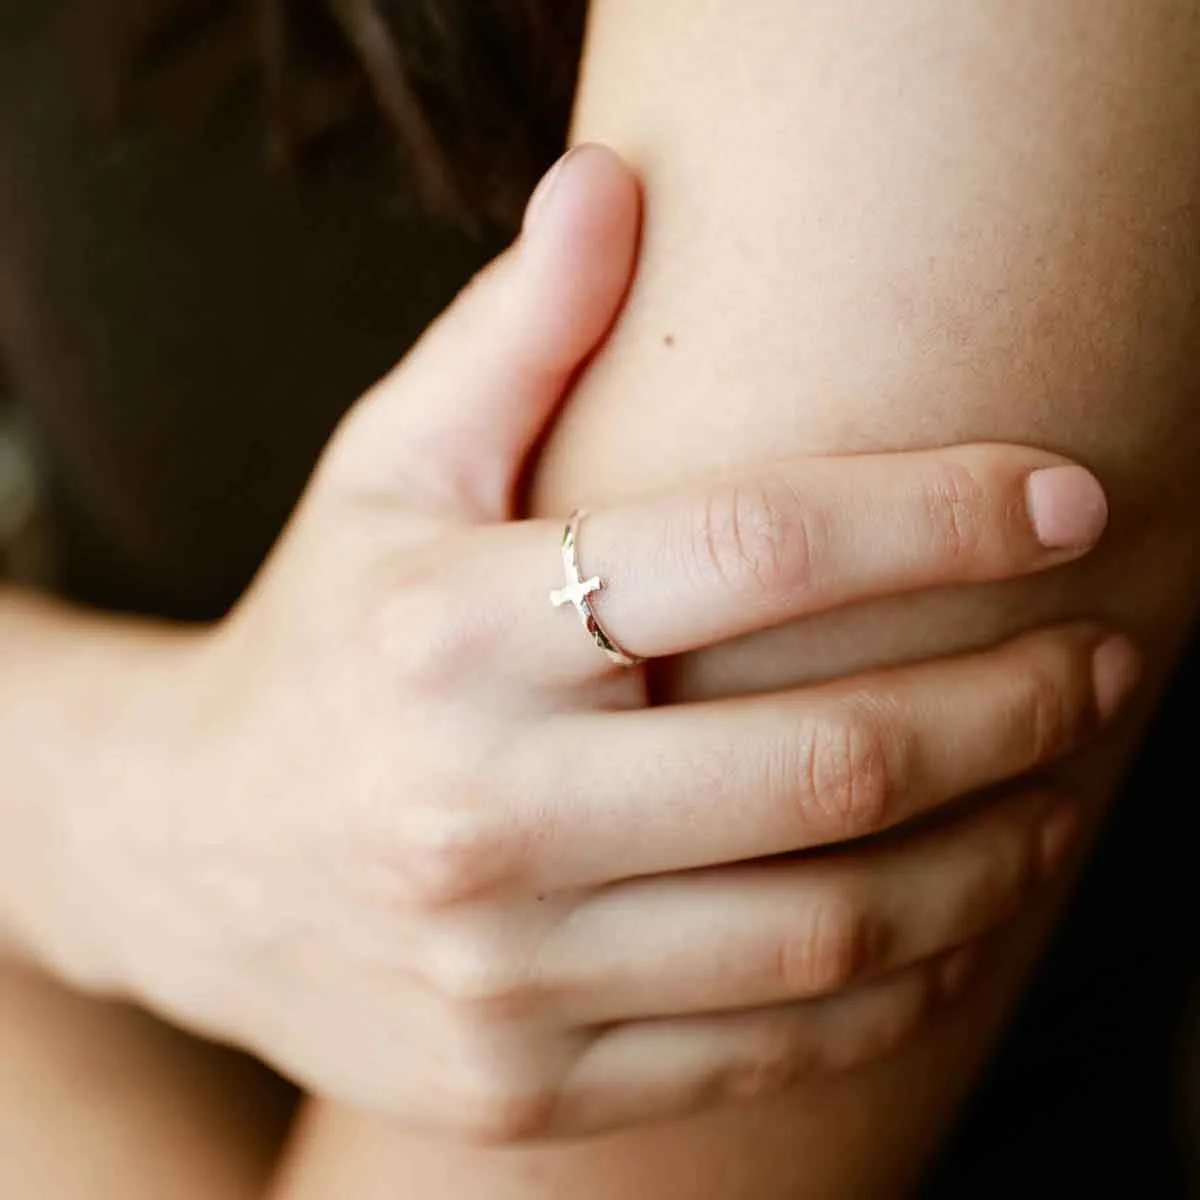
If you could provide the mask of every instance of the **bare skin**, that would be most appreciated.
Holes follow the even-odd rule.
[[[1095,368],[1067,335],[1081,323],[1060,317],[1039,328],[1044,341],[1021,342],[1021,387],[1012,387],[1012,337],[1000,337],[985,312],[972,310],[975,272],[986,264],[1022,303],[1001,310],[1018,317],[1041,292],[1044,280],[1011,254],[1013,230],[1000,222],[998,240],[983,239],[969,221],[950,264],[961,268],[957,286],[953,274],[917,280],[917,291],[900,306],[910,323],[896,332],[895,313],[880,302],[895,296],[876,279],[843,278],[846,258],[834,252],[826,262],[826,276],[795,270],[800,257],[808,268],[821,261],[816,245],[792,244],[784,256],[768,234],[779,226],[747,223],[747,240],[735,254],[726,246],[714,250],[710,228],[729,228],[723,205],[743,204],[748,189],[722,193],[720,182],[695,194],[689,179],[709,180],[703,154],[692,159],[693,177],[684,170],[671,190],[671,165],[687,166],[680,152],[697,145],[700,79],[712,57],[704,49],[720,43],[721,65],[742,65],[747,88],[758,71],[789,83],[762,108],[763,96],[755,95],[755,112],[768,119],[776,104],[790,131],[804,71],[797,69],[795,45],[784,45],[777,24],[770,38],[753,33],[732,43],[725,28],[712,38],[719,14],[715,8],[701,20],[665,22],[656,29],[638,25],[638,18],[656,23],[658,14],[598,5],[601,23],[593,40],[591,80],[580,126],[583,135],[611,139],[644,170],[662,216],[659,229],[679,232],[663,241],[652,231],[647,243],[647,285],[634,297],[653,297],[653,279],[665,280],[665,300],[635,308],[614,343],[629,355],[629,371],[616,353],[588,382],[592,397],[580,401],[580,426],[566,428],[561,445],[552,448],[541,503],[556,511],[578,499],[578,491],[595,497],[634,489],[662,467],[635,453],[656,440],[648,415],[662,413],[663,429],[676,438],[696,425],[694,412],[674,413],[669,406],[673,396],[703,405],[702,432],[677,443],[685,448],[677,466],[684,475],[762,449],[750,433],[761,428],[766,445],[775,446],[781,434],[795,439],[788,450],[857,449],[948,440],[958,436],[1034,436],[1050,445],[1087,455],[1115,487],[1115,507],[1137,514],[1110,544],[1107,561],[1094,575],[1064,573],[1058,586],[1007,588],[981,594],[973,604],[961,596],[887,612],[887,629],[861,615],[838,631],[839,622],[827,622],[818,647],[816,636],[796,647],[807,655],[826,650],[827,659],[807,658],[816,674],[835,674],[862,661],[891,661],[951,646],[975,643],[1023,625],[1043,613],[1074,613],[1099,582],[1111,597],[1112,612],[1149,636],[1155,678],[1160,677],[1195,608],[1194,531],[1186,515],[1186,494],[1173,484],[1173,465],[1194,462],[1195,446],[1182,415],[1195,383],[1179,350],[1187,332],[1168,320],[1150,329],[1139,322],[1136,338],[1127,333],[1135,324],[1128,298],[1099,293],[1098,310],[1082,322],[1115,357],[1103,365],[1119,368],[1114,378]],[[663,1172],[679,1184],[676,1194],[694,1196],[772,1195],[772,1189],[803,1188],[812,1195],[853,1195],[858,1187],[895,1191],[906,1174],[914,1171],[971,1073],[971,1061],[979,1056],[1020,974],[1016,964],[998,976],[1006,982],[995,1005],[970,1010],[983,1026],[951,1030],[887,1067],[820,1090],[820,1116],[814,1096],[800,1091],[764,1104],[751,1127],[725,1113],[607,1142],[535,1154],[467,1152],[455,1145],[406,1138],[349,1114],[312,1113],[303,1128],[291,1175],[297,1194],[321,1194],[394,1195],[401,1187],[427,1195],[483,1196],[561,1194],[566,1171],[573,1196],[589,1185],[595,1195],[661,1195]],[[1170,188],[1148,201],[1128,184],[1114,206],[1139,215],[1131,228],[1116,219],[1113,204],[1101,215],[1102,235],[1070,274],[1073,287],[1056,292],[1069,317],[1081,317],[1073,307],[1098,296],[1086,286],[1121,275],[1117,267],[1129,259],[1133,232],[1157,230],[1172,246],[1135,277],[1143,293],[1161,312],[1184,311],[1195,281],[1193,249],[1179,220],[1173,220]],[[1174,37],[1173,20],[1194,20],[1194,10],[1160,5],[1149,11],[1122,10],[1112,18],[1156,35],[1140,43],[1155,71],[1174,62],[1180,71],[1165,70],[1156,86],[1173,89],[1170,102],[1155,108],[1162,118],[1152,137],[1135,139],[1160,176],[1182,190],[1195,166],[1189,157],[1175,153],[1175,143],[1195,121],[1186,82],[1192,64],[1184,62],[1188,37]],[[766,206],[776,203],[792,218],[809,210],[778,198],[779,173],[795,172],[795,158],[763,158],[739,141],[749,124],[733,105],[738,134],[721,140],[724,179],[761,182]],[[750,644],[734,658],[683,676],[679,685],[701,695],[731,687],[742,670],[758,682],[772,677],[773,655]],[[811,290],[837,299],[850,321],[820,320],[824,334],[805,343],[810,360],[794,363],[795,323]],[[878,162],[855,160],[851,146],[850,162],[832,162],[822,194],[822,172],[809,169],[804,178],[831,203],[828,211],[842,211],[845,180],[859,178],[867,185],[877,178]],[[873,69],[907,61],[906,55],[925,50],[911,30],[884,29],[880,41],[853,41],[854,50],[868,52]],[[1056,107],[1072,87],[1094,97],[1085,63],[1078,76],[1054,80],[1039,90],[1018,89],[1020,118],[1026,105]],[[912,1077],[945,1067],[939,1089],[928,1094],[928,1109],[913,1127],[897,1124],[896,1094],[905,1098],[901,1111],[912,1109]],[[862,109],[810,124],[812,130],[853,128],[860,118],[889,142],[895,107],[885,108],[883,120],[868,98]],[[614,69],[612,90],[605,90],[605,63],[619,63],[635,49],[649,56],[656,69],[631,76],[657,81],[644,98],[628,87],[630,73]],[[641,383],[638,374],[651,369],[666,348],[686,352],[658,369],[669,374],[690,363],[691,387],[657,387],[652,373]],[[749,423],[733,389],[713,387],[723,364],[725,381],[742,379],[745,399],[773,386],[774,394]],[[888,349],[887,362],[845,354],[846,348],[829,330],[859,329],[867,345]],[[1096,797],[1109,790],[1124,748],[1115,742],[1109,760],[1095,759]],[[728,337],[720,341],[700,310],[706,288],[717,293]],[[1045,181],[1044,172],[1018,178],[1017,213],[1025,213]],[[1026,246],[1058,246],[1053,222],[1034,223],[1017,241]],[[945,229],[920,230],[913,243],[881,237],[880,244],[920,249],[922,235],[936,248],[944,245]],[[753,293],[730,305],[742,286],[753,286],[760,271],[770,302],[757,307]],[[1074,394],[1082,377],[1102,384],[1080,402],[1060,405],[1061,396]],[[1005,112],[1010,89],[990,100],[987,80],[980,90],[993,112]],[[860,63],[835,60],[835,77],[860,78]],[[1014,962],[1033,953],[1039,936],[1032,929],[1014,953]],[[698,232],[699,257],[680,254],[678,242]],[[755,344],[763,338],[748,372],[735,347]],[[683,295],[696,296],[697,312],[683,325]],[[918,140],[900,140],[906,154],[937,149]],[[923,165],[912,173],[914,186],[927,187],[931,171]],[[898,197],[893,193],[869,212],[886,217]],[[669,92],[682,77],[682,106],[668,105]],[[770,1163],[768,1179],[745,1173],[757,1163]],[[795,402],[797,378],[808,380],[798,415]],[[1124,67],[1141,85],[1145,60]],[[1119,383],[1138,375],[1136,398]],[[779,278],[761,270],[764,263],[781,262]],[[894,1143],[880,1145],[880,1128],[894,1130]],[[1167,364],[1138,376],[1143,360]],[[776,12],[763,23],[765,33],[774,21],[795,19]],[[676,269],[691,272],[685,280],[694,290],[681,289]],[[809,39],[805,52],[820,53],[821,38]],[[895,371],[897,364],[921,364],[920,372]],[[897,378],[910,379],[911,389],[897,395]],[[607,12],[612,20],[607,48],[603,39]],[[1067,21],[1078,9],[1072,4],[1059,10]],[[859,393],[864,375],[878,386]],[[1055,388],[1031,386],[1048,375]],[[981,150],[974,140],[962,162]],[[1062,54],[1051,38],[1046,55]],[[850,221],[860,234],[870,223]],[[770,413],[779,413],[779,427],[771,426]],[[840,233],[852,245],[855,229]],[[1144,539],[1136,554],[1130,548],[1139,536]],[[743,257],[756,267],[742,272]],[[840,278],[847,290],[830,290]],[[728,430],[714,424],[727,415]],[[1019,38],[1013,52],[1029,48]],[[731,85],[743,76],[725,73]],[[681,30],[693,41],[681,46]],[[949,188],[951,207],[960,198]],[[926,393],[931,380],[942,385]],[[779,313],[764,323],[763,314]],[[1054,130],[1047,141],[1056,147]]]
[[[888,603],[808,622],[684,661],[670,694],[707,697],[968,647],[1048,618],[1098,612],[1130,627],[1151,649],[1151,696],[1175,660],[1200,599],[1194,471],[1198,455],[1196,321],[1200,252],[1190,204],[1200,177],[1200,9],[1194,3],[1013,5],[760,3],[753,22],[731,4],[692,6],[603,0],[595,5],[576,135],[612,143],[643,171],[650,200],[643,269],[625,317],[546,452],[533,497],[536,511],[558,511],[779,451],[818,453],[946,443],[962,437],[1026,438],[1084,457],[1109,485],[1118,522],[1096,558],[1042,579]],[[427,1139],[320,1104],[302,1124],[283,1196],[313,1200],[347,1187],[360,1197],[674,1197],[692,1199],[901,1195],[919,1174],[992,1043],[1055,917],[1053,902],[1008,937],[956,1017],[892,1059],[831,1083],[797,1087],[753,1105],[569,1147],[494,1151]],[[1133,722],[1071,771],[1090,796],[1094,830],[1139,734]]]
[[[5,821],[15,852],[3,882],[9,947],[88,991],[128,994],[176,1021],[241,1043],[313,1085],[416,1126],[502,1140],[596,1132],[711,1105],[715,1084],[758,1086],[762,1045],[784,1036],[795,1048],[788,1070],[824,1074],[884,1054],[953,998],[970,970],[974,944],[1054,878],[1078,821],[1077,803],[1035,779],[1003,787],[990,804],[917,833],[821,856],[746,862],[879,830],[1060,757],[1116,716],[1134,678],[1130,646],[1094,624],[1058,625],[981,653],[793,692],[639,712],[645,672],[614,667],[570,620],[546,621],[559,522],[502,523],[523,458],[577,366],[606,331],[627,287],[639,225],[636,181],[609,150],[574,157],[531,204],[526,232],[346,419],[288,533],[235,614],[213,629],[184,631],[7,596],[0,617],[8,641]],[[770,466],[588,515],[587,560],[604,574],[605,610],[637,653],[655,658],[872,595],[1049,569],[1091,550],[1107,518],[1102,491],[1087,470],[1040,451],[995,444]],[[55,1158],[47,1105],[26,1106],[44,1140],[13,1144],[4,1168],[25,1187],[116,1192],[132,1168],[139,1188],[157,1186],[162,1165],[209,1150],[187,1179],[207,1182],[231,1140],[227,1173],[262,1171],[275,1107],[258,1102],[250,1068],[230,1084],[255,1120],[233,1123],[213,1103],[230,1059],[184,1096],[154,1097],[184,1079],[198,1046],[117,1005],[87,1004],[14,970],[7,993],[24,1053],[8,1078],[17,1088],[49,1038],[47,1068],[62,1068],[61,1046],[98,1058],[121,1049],[122,1080],[89,1144]],[[775,571],[746,554],[744,497],[766,492],[787,500],[826,531],[821,543],[757,543]],[[161,1155],[152,1165],[101,1152],[148,1120]],[[967,471],[984,486],[969,507],[946,503],[946,485]],[[968,517],[985,531],[968,549],[954,535]],[[633,606],[633,580],[653,576],[655,593]]]
[[[10,962],[0,965],[0,1105],[5,1115],[0,1124],[0,1184],[8,1194],[32,1199],[169,1197],[173,1200],[249,1200],[261,1196],[271,1177],[294,1106],[294,1091],[256,1062],[199,1041],[134,1008],[75,994],[41,973]]]

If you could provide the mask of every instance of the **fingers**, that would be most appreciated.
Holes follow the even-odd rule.
[[[542,182],[518,241],[473,281],[398,367],[366,395],[346,429],[342,474],[359,490],[382,492],[426,510],[498,521],[508,515],[513,488],[527,455],[576,371],[605,335],[625,295],[635,260],[640,204],[636,179],[615,153],[598,146],[582,146],[565,156]]]
[[[1080,555],[1100,536],[1107,512],[1101,487],[1087,470],[1041,451],[1001,444],[978,444],[928,451],[841,458],[813,458],[776,466],[752,480],[693,489],[589,514],[579,523],[573,570],[561,556],[563,524],[542,520],[483,530],[447,577],[447,587],[461,602],[444,610],[466,627],[485,623],[497,633],[484,666],[491,674],[555,689],[591,681],[614,670],[569,603],[560,603],[564,587],[576,581],[591,590],[585,599],[605,632],[627,653],[646,658],[675,654],[846,604],[915,589],[1005,578],[1043,569]]]
[[[578,908],[548,941],[538,961],[556,994],[563,996],[573,1021],[582,1024],[760,1007],[836,993],[953,950],[1008,921],[1059,867],[1077,825],[1074,801],[1041,788],[1027,787],[934,827],[814,859],[788,858],[638,880],[602,890]]]
[[[1048,454],[1017,446],[986,444],[919,452],[839,458],[812,458],[775,466],[752,477],[590,513],[579,530],[580,573],[604,581],[590,601],[604,629],[623,647],[640,658],[672,655],[856,601],[933,586],[1007,578],[1041,570],[1082,554],[1100,537],[1106,518],[1105,500],[1097,480],[1084,469]],[[547,622],[529,585],[531,636],[547,637]],[[580,669],[601,670],[604,659],[579,655]]]
[[[1038,631],[983,652],[913,665],[786,693],[623,713],[563,716],[547,725],[549,741],[530,738],[516,767],[521,796],[557,796],[561,812],[513,812],[509,819],[527,829],[538,854],[529,867],[539,887],[554,889],[751,859],[854,838],[895,825],[949,800],[1025,773],[1064,754],[1116,709],[1138,680],[1137,654],[1122,637],[1106,638],[1096,626],[1083,623]]]
[[[973,950],[967,949],[941,961],[924,964],[832,998],[751,1011],[620,1024],[600,1034],[565,1082],[553,1121],[563,1129],[592,1132],[690,1113],[726,1102],[742,1101],[783,1091],[809,1078],[847,1069],[883,1056],[902,1045],[938,1008],[953,1001],[969,975]]]

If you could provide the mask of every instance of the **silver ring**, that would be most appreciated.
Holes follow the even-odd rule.
[[[579,528],[586,514],[584,510],[575,510],[564,528],[561,545],[565,579],[565,586],[550,593],[550,601],[556,608],[569,604],[575,608],[585,628],[597,645],[613,662],[626,667],[638,666],[644,659],[626,652],[604,631],[588,599],[606,585],[597,575],[587,579],[581,579],[577,558],[577,544]]]

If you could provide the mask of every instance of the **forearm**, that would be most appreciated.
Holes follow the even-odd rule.
[[[291,1105],[291,1090],[259,1064],[193,1039],[129,1005],[102,1002],[60,982],[98,992],[115,991],[110,973],[113,938],[96,930],[77,872],[63,865],[70,814],[85,805],[114,807],[113,791],[157,759],[156,730],[164,727],[163,693],[153,681],[175,657],[176,634],[147,624],[82,613],[16,589],[0,592],[0,958],[0,1192],[6,1195],[177,1196],[260,1197],[282,1140]]]
[[[0,951],[101,984],[98,945],[91,942],[87,912],[69,872],[63,870],[64,839],[71,838],[72,814],[110,805],[118,792],[151,775],[160,759],[171,714],[163,705],[189,635],[147,622],[87,613],[29,591],[0,589],[0,830]]]

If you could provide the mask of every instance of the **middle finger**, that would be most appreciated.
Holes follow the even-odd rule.
[[[1116,709],[1137,678],[1137,654],[1123,637],[1106,635],[1092,623],[1038,630],[986,651],[903,667],[785,693],[627,712],[562,715],[546,722],[547,736],[529,739],[516,771],[517,797],[505,820],[528,828],[531,859],[525,871],[539,889],[554,890],[770,856],[876,833],[966,794],[1018,776],[1063,755]],[[540,804],[522,812],[521,797],[556,796],[555,812]]]

